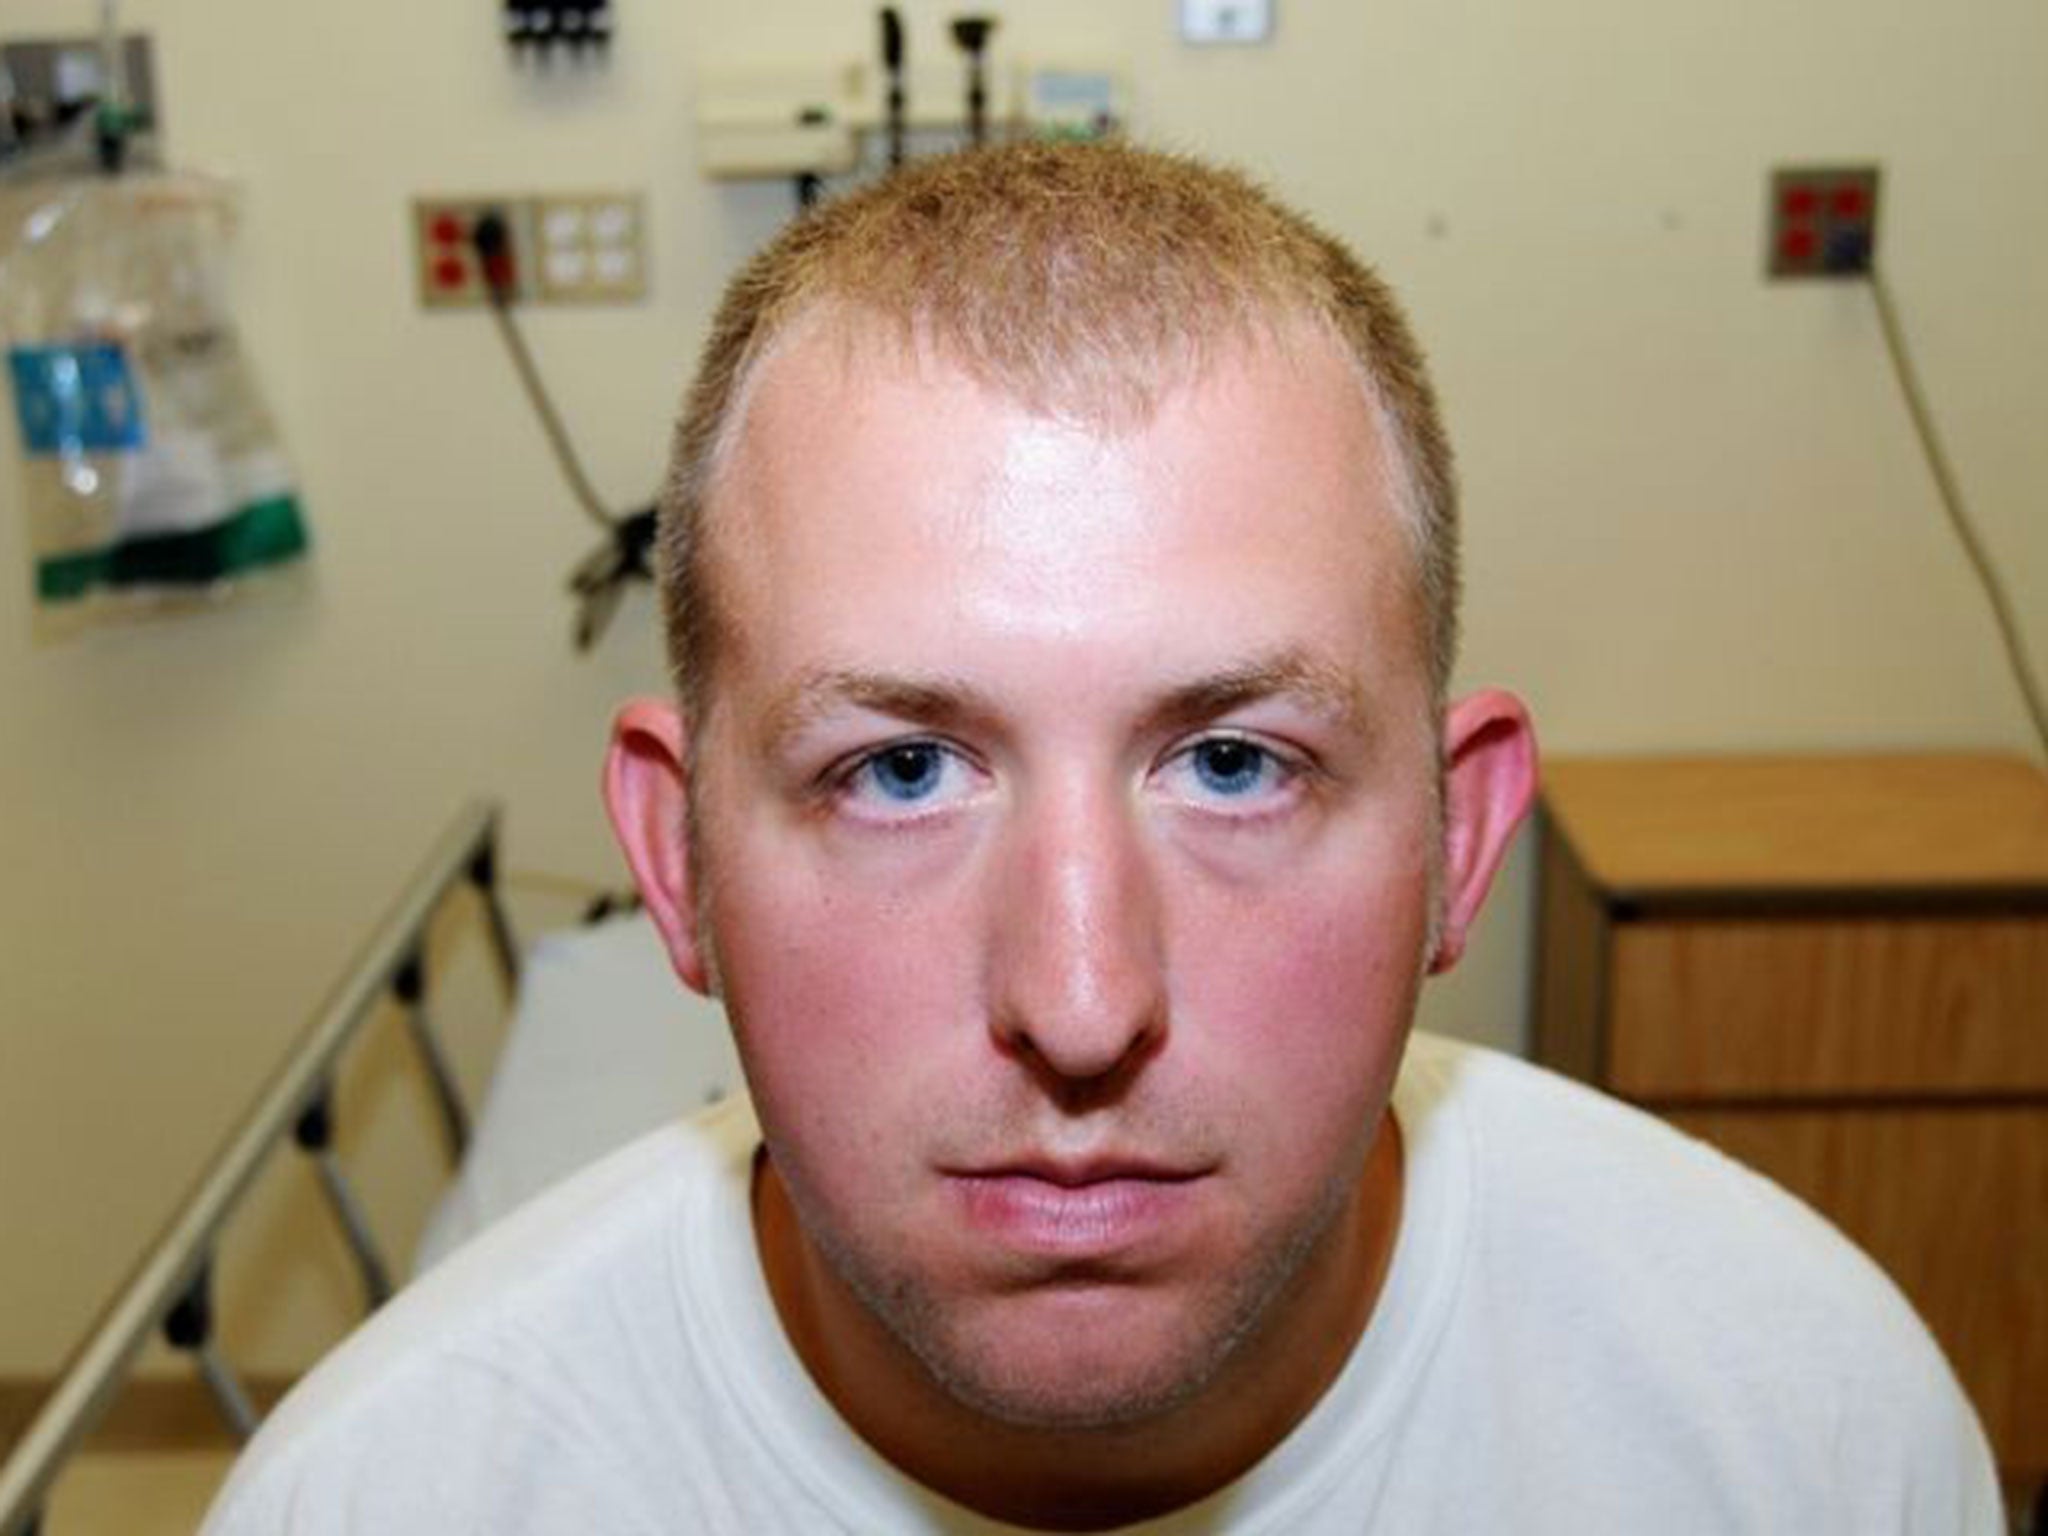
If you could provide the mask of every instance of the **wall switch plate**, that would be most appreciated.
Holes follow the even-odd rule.
[[[1180,31],[1183,42],[1202,45],[1263,43],[1271,37],[1275,0],[1179,0]]]
[[[598,192],[531,195],[420,197],[413,202],[415,270],[419,304],[429,309],[474,307],[489,303],[491,288],[475,241],[480,220],[493,214],[503,221],[506,234],[497,277],[514,303],[567,305],[636,302],[647,296],[647,278],[644,201],[638,193]]]
[[[1881,173],[1876,165],[1781,167],[1771,173],[1768,190],[1766,268],[1771,278],[1855,278],[1868,274],[1874,259]]]

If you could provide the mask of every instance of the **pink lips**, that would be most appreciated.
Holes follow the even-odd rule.
[[[969,1223],[1004,1246],[1047,1257],[1079,1260],[1129,1254],[1148,1247],[1170,1233],[1194,1204],[1202,1175],[1138,1163],[1099,1162],[1067,1165],[1032,1162],[952,1175]]]

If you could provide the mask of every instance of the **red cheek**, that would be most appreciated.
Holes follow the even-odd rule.
[[[798,880],[771,888],[737,884],[723,892],[713,908],[730,977],[728,1003],[761,1084],[814,1084],[823,1102],[832,1102],[849,1072],[885,1080],[910,1078],[943,1047],[942,1034],[971,1025],[960,974],[968,949],[962,914],[937,909],[885,892],[864,893]]]
[[[1248,1061],[1291,1066],[1311,1078],[1317,1066],[1354,1081],[1404,1038],[1418,984],[1424,925],[1419,900],[1396,899],[1387,891],[1370,900],[1318,891],[1257,904],[1221,923],[1196,925],[1184,938],[1187,960],[1177,979],[1191,1011],[1232,1036],[1227,1047]]]

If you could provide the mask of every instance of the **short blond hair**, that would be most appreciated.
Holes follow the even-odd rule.
[[[1455,657],[1458,586],[1456,493],[1452,457],[1420,351],[1389,288],[1338,241],[1239,174],[1183,157],[1123,145],[1020,143],[924,160],[796,219],[737,273],[723,297],[678,426],[660,508],[659,561],[669,658],[687,711],[702,713],[725,622],[712,585],[706,510],[760,361],[799,319],[830,309],[947,359],[1036,412],[1100,422],[1142,421],[1158,398],[1231,343],[1305,322],[1335,339],[1356,364],[1396,467],[1395,496],[1410,531],[1433,697],[1441,701]]]

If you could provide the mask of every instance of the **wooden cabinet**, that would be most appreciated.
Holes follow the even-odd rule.
[[[1850,759],[1566,759],[1545,766],[1535,1032],[1537,1059],[1635,1102],[1762,1170],[1822,1210],[1893,1275],[1945,1346],[2010,1477],[2048,1478],[2048,776],[2017,758],[1883,757]]]

